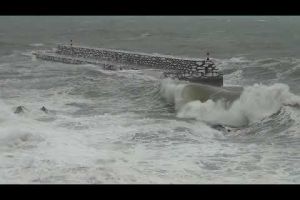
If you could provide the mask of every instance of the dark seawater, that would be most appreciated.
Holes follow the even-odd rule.
[[[26,16],[0,16],[0,135],[0,183],[300,183],[300,58],[298,52],[300,52],[300,16],[282,16],[204,16],[200,17],[174,16],[165,17],[153,16],[109,16],[105,17],[81,16],[74,17]],[[71,38],[76,45],[122,49],[144,52],[203,58],[207,50],[224,74],[225,90],[220,90],[173,80],[161,79],[158,71],[144,70],[106,71],[96,65],[71,65],[37,60],[30,53],[35,50],[56,48],[57,43],[68,43]],[[19,104],[26,108],[24,113],[15,114],[14,111]],[[50,111],[46,114],[40,110],[43,105]],[[242,90],[232,90],[236,85]]]

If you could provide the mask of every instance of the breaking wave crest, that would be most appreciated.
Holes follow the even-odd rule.
[[[284,106],[300,106],[300,97],[290,92],[289,85],[278,83],[271,85],[255,84],[251,86],[244,87],[240,92],[231,88],[217,88],[209,86],[194,85],[178,83],[170,80],[162,81],[161,93],[168,101],[172,101],[175,105],[175,108],[177,113],[177,117],[182,118],[192,118],[214,124],[220,124],[237,127],[241,127],[261,120],[279,111]]]

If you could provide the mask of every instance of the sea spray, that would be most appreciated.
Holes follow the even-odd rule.
[[[183,98],[182,97],[182,92],[186,84],[182,82],[177,82],[171,79],[163,79],[161,83],[161,87],[160,91],[161,95],[165,98],[168,103],[173,103],[175,104],[175,108],[178,109],[185,103]]]
[[[207,102],[202,102],[198,100],[189,102],[177,109],[177,117],[182,118],[194,118],[199,120],[219,124],[217,123],[233,126],[242,126],[258,121],[279,111],[280,108],[285,105],[300,105],[300,97],[293,94],[289,91],[288,85],[278,83],[270,86],[259,84],[254,84],[253,86],[249,86],[245,87],[240,97],[236,100],[230,105],[222,99],[216,101],[210,100],[205,101]]]

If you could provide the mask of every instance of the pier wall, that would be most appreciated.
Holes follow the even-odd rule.
[[[79,58],[83,58],[99,60],[125,64],[139,66],[143,66],[153,68],[163,69],[170,70],[189,70],[198,71],[203,69],[205,62],[201,60],[193,59],[186,59],[176,58],[165,56],[156,55],[140,53],[136,52],[131,52],[119,50],[115,50],[95,48],[81,47],[77,46],[63,45],[58,45],[56,53],[60,55],[70,56]]]
[[[70,64],[85,64],[89,62],[87,62],[71,58],[69,58],[63,57],[50,55],[37,53],[33,55],[37,56],[35,57],[45,60],[47,60],[56,62],[60,62]]]
[[[111,70],[124,69],[134,69],[123,65],[117,65],[117,66],[110,63],[103,62],[94,60],[83,60],[79,58],[71,57],[66,57],[52,54],[40,53],[34,53],[34,54],[36,57],[37,58],[54,62],[59,62],[69,64],[93,64],[101,66],[105,69]]]

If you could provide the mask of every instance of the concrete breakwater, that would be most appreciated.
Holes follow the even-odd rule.
[[[39,52],[37,53],[33,53],[36,57],[44,60],[47,60],[59,62],[71,64],[84,64],[88,63],[87,61],[83,61],[79,59],[75,59],[71,57],[66,57],[53,54],[49,53],[43,53]]]
[[[62,55],[55,52],[39,51],[40,52],[35,52],[33,53],[37,58],[54,62],[59,62],[69,64],[93,64],[101,66],[105,69],[113,70],[122,69],[136,69],[134,67],[122,64],[108,62],[108,61],[92,59],[89,59],[71,56],[72,55],[68,56]]]
[[[105,61],[113,63],[118,63],[127,65],[142,66],[151,68],[155,68],[167,70],[192,70],[197,71],[204,68],[205,62],[204,60],[196,59],[184,58],[180,58],[171,56],[150,54],[135,52],[128,51],[107,49],[101,48],[93,48],[77,46],[63,45],[58,45],[57,49],[56,54],[61,55],[68,56],[76,58],[82,58],[96,60],[101,61]]]
[[[45,60],[73,64],[94,64],[102,66],[105,69],[113,70],[124,69],[137,69],[146,68],[159,69],[165,71],[163,76],[182,80],[200,83],[218,86],[223,86],[223,75],[218,70],[212,61],[208,59],[204,60],[189,58],[184,58],[166,55],[150,54],[129,51],[87,47],[66,45],[59,45],[55,51],[43,51],[35,52],[36,57]]]

